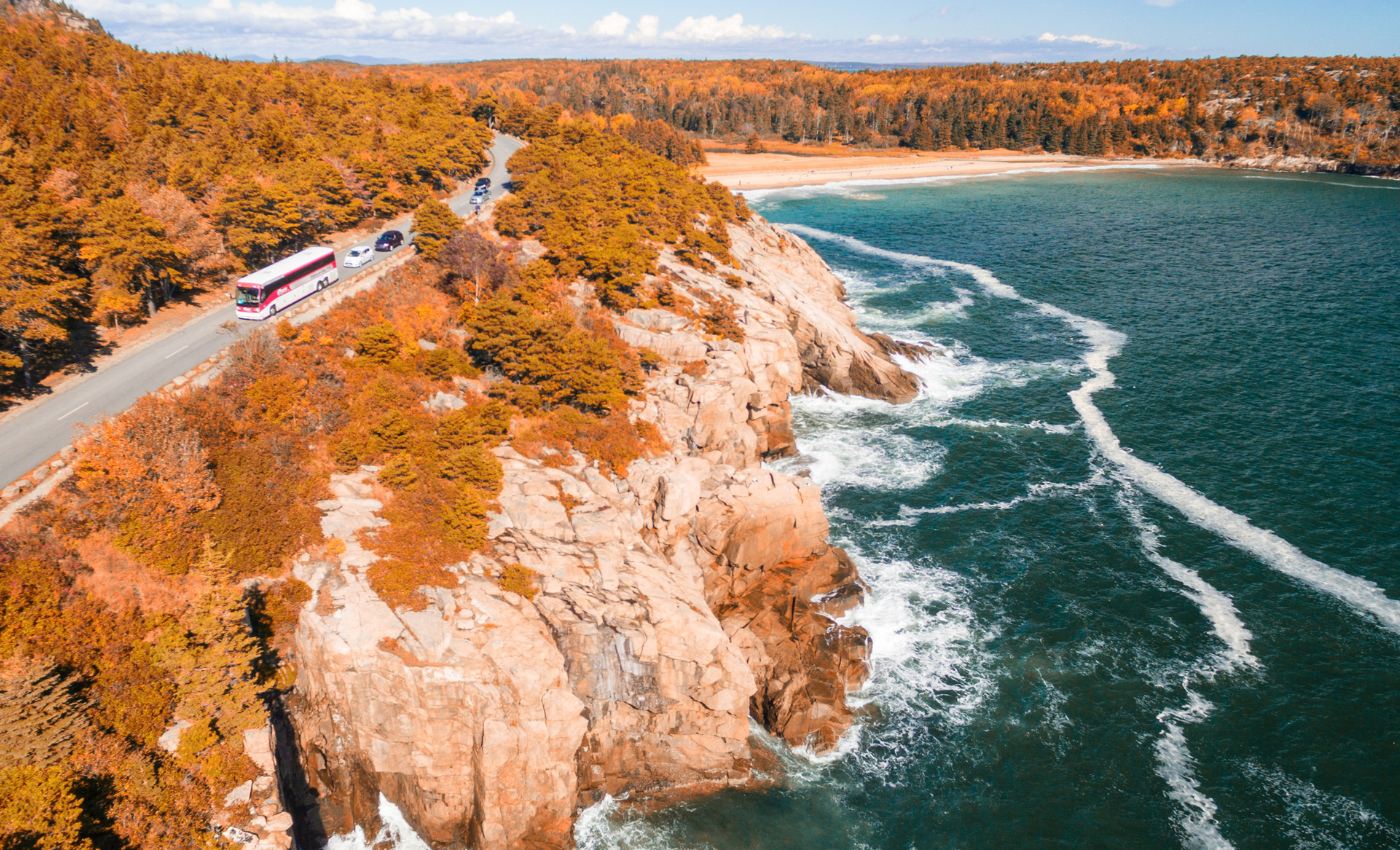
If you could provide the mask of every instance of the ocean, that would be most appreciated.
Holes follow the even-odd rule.
[[[1250,173],[1201,168],[1139,168],[894,185],[845,185],[750,194],[753,209],[806,239],[840,274],[863,329],[932,344],[940,354],[907,366],[923,380],[923,395],[902,407],[834,395],[794,400],[800,457],[776,465],[787,472],[806,468],[823,487],[835,542],[850,551],[871,588],[866,603],[849,616],[873,635],[873,678],[856,697],[864,720],[836,753],[818,758],[782,750],[790,774],[780,789],[726,792],[642,816],[606,803],[587,811],[576,832],[584,848],[1195,848],[1400,848],[1400,333],[1400,184],[1368,178]]]

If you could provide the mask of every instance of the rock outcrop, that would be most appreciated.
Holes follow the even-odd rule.
[[[635,415],[656,425],[671,450],[636,462],[616,478],[577,455],[537,460],[500,447],[504,481],[486,552],[457,567],[458,587],[433,590],[424,611],[393,610],[374,594],[363,571],[375,558],[355,541],[356,530],[381,523],[371,472],[335,477],[322,526],[346,547],[340,556],[304,563],[297,574],[315,590],[296,631],[298,682],[292,711],[308,784],[320,802],[313,816],[329,834],[373,823],[380,793],[399,807],[420,835],[437,846],[493,848],[568,846],[574,813],[605,795],[664,799],[753,781],[750,717],[793,744],[829,750],[853,722],[845,695],[865,678],[868,636],[833,620],[861,599],[861,582],[846,554],[830,546],[819,490],[811,481],[771,471],[761,461],[794,452],[788,397],[819,385],[897,402],[914,396],[915,381],[891,362],[881,341],[856,331],[839,282],[805,243],[757,219],[732,231],[739,283],[662,258],[662,270],[693,310],[634,310],[616,322],[624,339],[657,352],[670,363],[654,373]],[[719,297],[732,301],[746,337],[742,343],[705,335],[691,317]],[[526,599],[492,579],[516,563],[534,572],[537,591]]]

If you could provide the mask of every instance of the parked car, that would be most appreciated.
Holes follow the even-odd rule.
[[[404,236],[400,231],[394,230],[384,232],[378,237],[374,245],[374,250],[380,252],[386,252],[394,250],[400,247],[404,244]]]
[[[349,268],[354,268],[362,266],[369,262],[372,257],[373,250],[369,245],[354,247],[347,253],[343,262],[343,266]]]

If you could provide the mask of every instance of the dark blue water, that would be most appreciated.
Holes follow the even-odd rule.
[[[875,676],[861,695],[873,716],[836,756],[815,764],[792,754],[792,779],[778,791],[726,793],[635,821],[593,811],[580,830],[584,845],[755,848],[1237,847],[1400,848],[1400,248],[1400,192],[1396,184],[1359,178],[1255,175],[1195,168],[1010,176],[919,186],[787,191],[752,200],[758,211],[806,238],[845,279],[864,328],[936,343],[945,354],[914,366],[926,393],[905,407],[843,398],[805,398],[795,404],[801,461],[824,486],[835,539],[856,555],[873,593],[854,618],[874,635]]]

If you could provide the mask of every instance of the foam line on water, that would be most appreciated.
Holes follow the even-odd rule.
[[[1086,481],[1075,484],[1068,484],[1056,482],[1041,482],[1029,485],[1026,493],[1003,501],[988,501],[951,505],[915,508],[902,504],[899,511],[900,518],[888,520],[870,520],[867,524],[872,527],[914,526],[921,516],[954,514],[969,511],[993,511],[1010,510],[1024,503],[1085,492],[1104,483],[1105,477],[1102,472],[1097,472]]]
[[[1217,804],[1202,791],[1194,771],[1195,760],[1188,747],[1182,725],[1199,723],[1209,715],[1212,705],[1188,689],[1188,703],[1183,707],[1164,710],[1156,717],[1164,725],[1164,731],[1155,743],[1154,752],[1157,761],[1156,772],[1167,784],[1169,797],[1178,805],[1181,815],[1178,820],[1186,839],[1185,844],[1188,850],[1233,850],[1233,844],[1223,837],[1216,822]]]
[[[1327,180],[1309,180],[1298,178],[1275,177],[1260,175],[1243,175],[1244,179],[1268,180],[1282,182],[1297,182],[1315,185],[1323,185],[1344,188],[1378,190],[1400,191],[1400,187],[1380,186],[1367,186]]]
[[[878,248],[855,238],[800,225],[787,226],[796,234],[838,243],[852,250],[920,266],[948,268],[966,273],[990,296],[1016,301],[1032,306],[1044,315],[1057,318],[1081,334],[1090,345],[1082,360],[1092,375],[1068,395],[1098,452],[1118,467],[1136,486],[1182,513],[1189,521],[1218,535],[1228,543],[1256,557],[1275,570],[1321,591],[1376,619],[1385,628],[1400,635],[1400,602],[1389,598],[1378,584],[1315,560],[1273,532],[1257,527],[1247,518],[1216,503],[1157,466],[1137,458],[1124,448],[1092,398],[1097,392],[1114,387],[1116,378],[1107,366],[1126,344],[1126,336],[1097,321],[1024,296],[983,268]]]
[[[1197,604],[1218,638],[1225,644],[1226,650],[1215,668],[1206,672],[1208,677],[1246,667],[1257,668],[1262,665],[1249,649],[1253,634],[1244,624],[1230,596],[1222,592],[1207,582],[1194,570],[1160,553],[1160,530],[1145,519],[1140,506],[1125,495],[1119,500],[1139,533],[1139,541],[1147,558],[1160,568],[1173,580],[1183,587],[1182,593]]]
[[[995,178],[1029,174],[1063,174],[1079,172],[1122,170],[1154,170],[1162,168],[1161,164],[1147,163],[1133,164],[1117,164],[1093,166],[1045,166],[1014,169],[998,172],[974,174],[956,174],[895,178],[859,178],[831,181],[819,184],[798,186],[733,190],[750,201],[759,202],[775,197],[793,198],[806,197],[819,194],[844,194],[864,188],[880,188],[936,184],[982,178]]]

